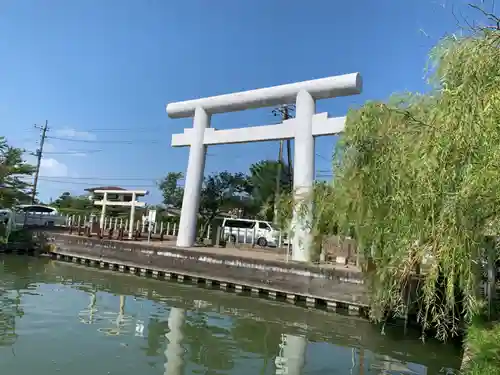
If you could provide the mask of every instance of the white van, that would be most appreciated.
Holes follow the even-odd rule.
[[[46,226],[44,227],[63,226],[66,222],[66,217],[60,214],[57,209],[47,206],[34,204],[36,205],[21,205],[14,207],[15,215],[15,222],[18,227],[21,227],[25,225],[30,226]]]
[[[223,231],[223,237],[226,241],[230,241],[234,243],[241,243],[256,244],[262,247],[270,246],[274,247],[278,246],[280,232],[278,229],[274,228],[272,223],[265,221],[246,219],[225,218],[222,225]]]

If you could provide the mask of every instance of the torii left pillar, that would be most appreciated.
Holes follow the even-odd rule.
[[[196,242],[197,219],[200,201],[200,193],[203,181],[206,157],[206,147],[204,140],[205,129],[210,127],[210,118],[205,109],[199,106],[195,110],[193,122],[193,136],[189,154],[187,170],[185,178],[185,186],[182,205],[177,242],[177,246],[182,247],[190,247]]]

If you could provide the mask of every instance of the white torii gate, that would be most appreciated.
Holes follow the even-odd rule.
[[[314,137],[338,134],[344,130],[345,117],[329,118],[327,113],[316,114],[315,101],[321,99],[360,94],[362,87],[362,80],[359,72],[344,75],[229,94],[168,104],[166,110],[170,118],[180,118],[193,117],[193,128],[185,129],[184,133],[172,135],[172,147],[190,146],[183,201],[177,243],[178,247],[191,247],[195,244],[198,211],[206,156],[207,145],[268,141],[295,138],[293,180],[296,198],[301,199],[311,192],[314,181],[314,165],[315,157]],[[226,130],[217,130],[210,127],[211,115],[248,109],[273,106],[292,103],[296,102],[296,117],[275,125],[268,125]],[[292,244],[292,259],[296,261],[309,261],[311,241],[310,228],[310,209],[309,215],[296,212],[294,216],[294,234]]]

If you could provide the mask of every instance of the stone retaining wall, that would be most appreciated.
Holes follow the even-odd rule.
[[[291,293],[304,297],[310,297],[364,307],[368,305],[368,298],[361,272],[344,269],[327,268],[311,265],[254,259],[230,255],[217,254],[217,248],[211,253],[177,248],[155,247],[144,244],[138,244],[93,238],[89,238],[52,233],[53,241],[57,248],[55,252],[62,252],[66,251],[84,258],[93,259],[97,258],[124,264],[132,264],[138,267],[152,268],[179,274],[195,274],[199,277],[215,280],[219,279],[253,287],[276,290],[285,294]]]

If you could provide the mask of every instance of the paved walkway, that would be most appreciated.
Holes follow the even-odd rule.
[[[280,262],[299,263],[286,258],[286,248],[267,249],[238,247],[222,247],[200,246],[194,246],[196,247],[183,248],[181,249],[197,252],[201,252],[212,255],[231,255],[249,259],[268,261],[276,261]],[[146,239],[142,241],[127,241],[127,242],[141,245],[145,245],[164,248],[172,248],[177,249],[176,242],[175,240],[166,240],[162,242],[152,241],[148,243]],[[333,269],[339,269],[348,270],[354,272],[362,272],[359,268],[353,265],[346,266],[337,264],[328,263],[326,264],[318,265],[322,268]]]
[[[266,249],[249,247],[249,245],[240,245],[240,247],[223,247],[201,246],[197,246],[186,248],[178,248],[176,245],[176,241],[170,237],[162,242],[155,240],[149,242],[145,239],[137,241],[122,240],[124,241],[113,240],[111,241],[123,242],[145,246],[149,246],[163,248],[180,249],[204,253],[208,255],[229,255],[256,260],[284,262],[301,264],[298,262],[294,262],[286,257],[287,248],[272,248]],[[317,265],[322,268],[331,269],[347,270],[353,272],[362,272],[359,268],[353,265],[349,265],[347,266],[338,264],[326,263],[326,264]],[[76,234],[62,233],[59,234],[82,238]]]

